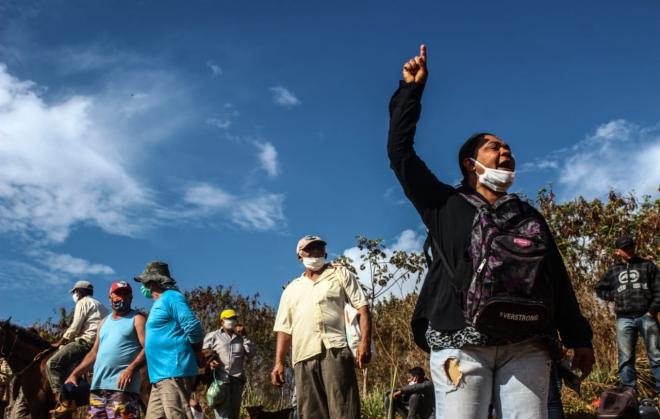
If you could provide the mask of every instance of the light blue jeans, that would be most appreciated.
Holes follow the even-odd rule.
[[[431,352],[430,367],[436,394],[436,419],[484,419],[489,417],[491,404],[498,418],[513,419],[547,419],[548,415],[547,405],[550,374],[552,363],[546,349],[538,344],[525,341],[519,343],[499,346],[467,346],[460,349],[445,349]],[[446,367],[452,358],[457,359],[460,378],[456,385],[450,379]]]
[[[657,318],[644,315],[637,318],[618,318],[616,325],[617,332],[618,364],[620,380],[622,385],[636,388],[635,352],[638,336],[641,335],[645,345],[649,362],[655,381],[656,391],[660,392],[660,330]]]

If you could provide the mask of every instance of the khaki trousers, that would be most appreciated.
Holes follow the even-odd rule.
[[[349,348],[335,348],[327,349],[323,346],[321,354],[310,359],[298,362],[294,367],[299,419],[360,419],[360,401],[353,357]]]
[[[189,403],[190,398],[193,391],[194,381],[195,377],[182,377],[165,379],[156,383],[152,384],[148,406],[145,419],[193,419],[192,412]]]

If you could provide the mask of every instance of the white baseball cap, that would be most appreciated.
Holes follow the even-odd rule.
[[[301,251],[302,250],[312,243],[316,242],[320,242],[324,245],[328,244],[326,242],[318,236],[314,235],[306,235],[299,240],[296,247],[296,255],[299,256]]]

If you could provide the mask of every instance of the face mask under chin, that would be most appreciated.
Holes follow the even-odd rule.
[[[474,158],[472,160],[475,164],[480,166],[483,170],[482,174],[477,173],[475,167],[475,174],[477,174],[479,182],[487,188],[495,192],[502,192],[506,193],[512,184],[515,178],[515,171],[511,171],[498,169],[488,168]]]

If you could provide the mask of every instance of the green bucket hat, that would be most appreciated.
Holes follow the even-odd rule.
[[[169,268],[167,263],[159,261],[152,262],[149,262],[146,266],[143,273],[135,277],[134,280],[141,283],[156,282],[163,286],[173,286],[176,284],[176,280],[170,276]]]

